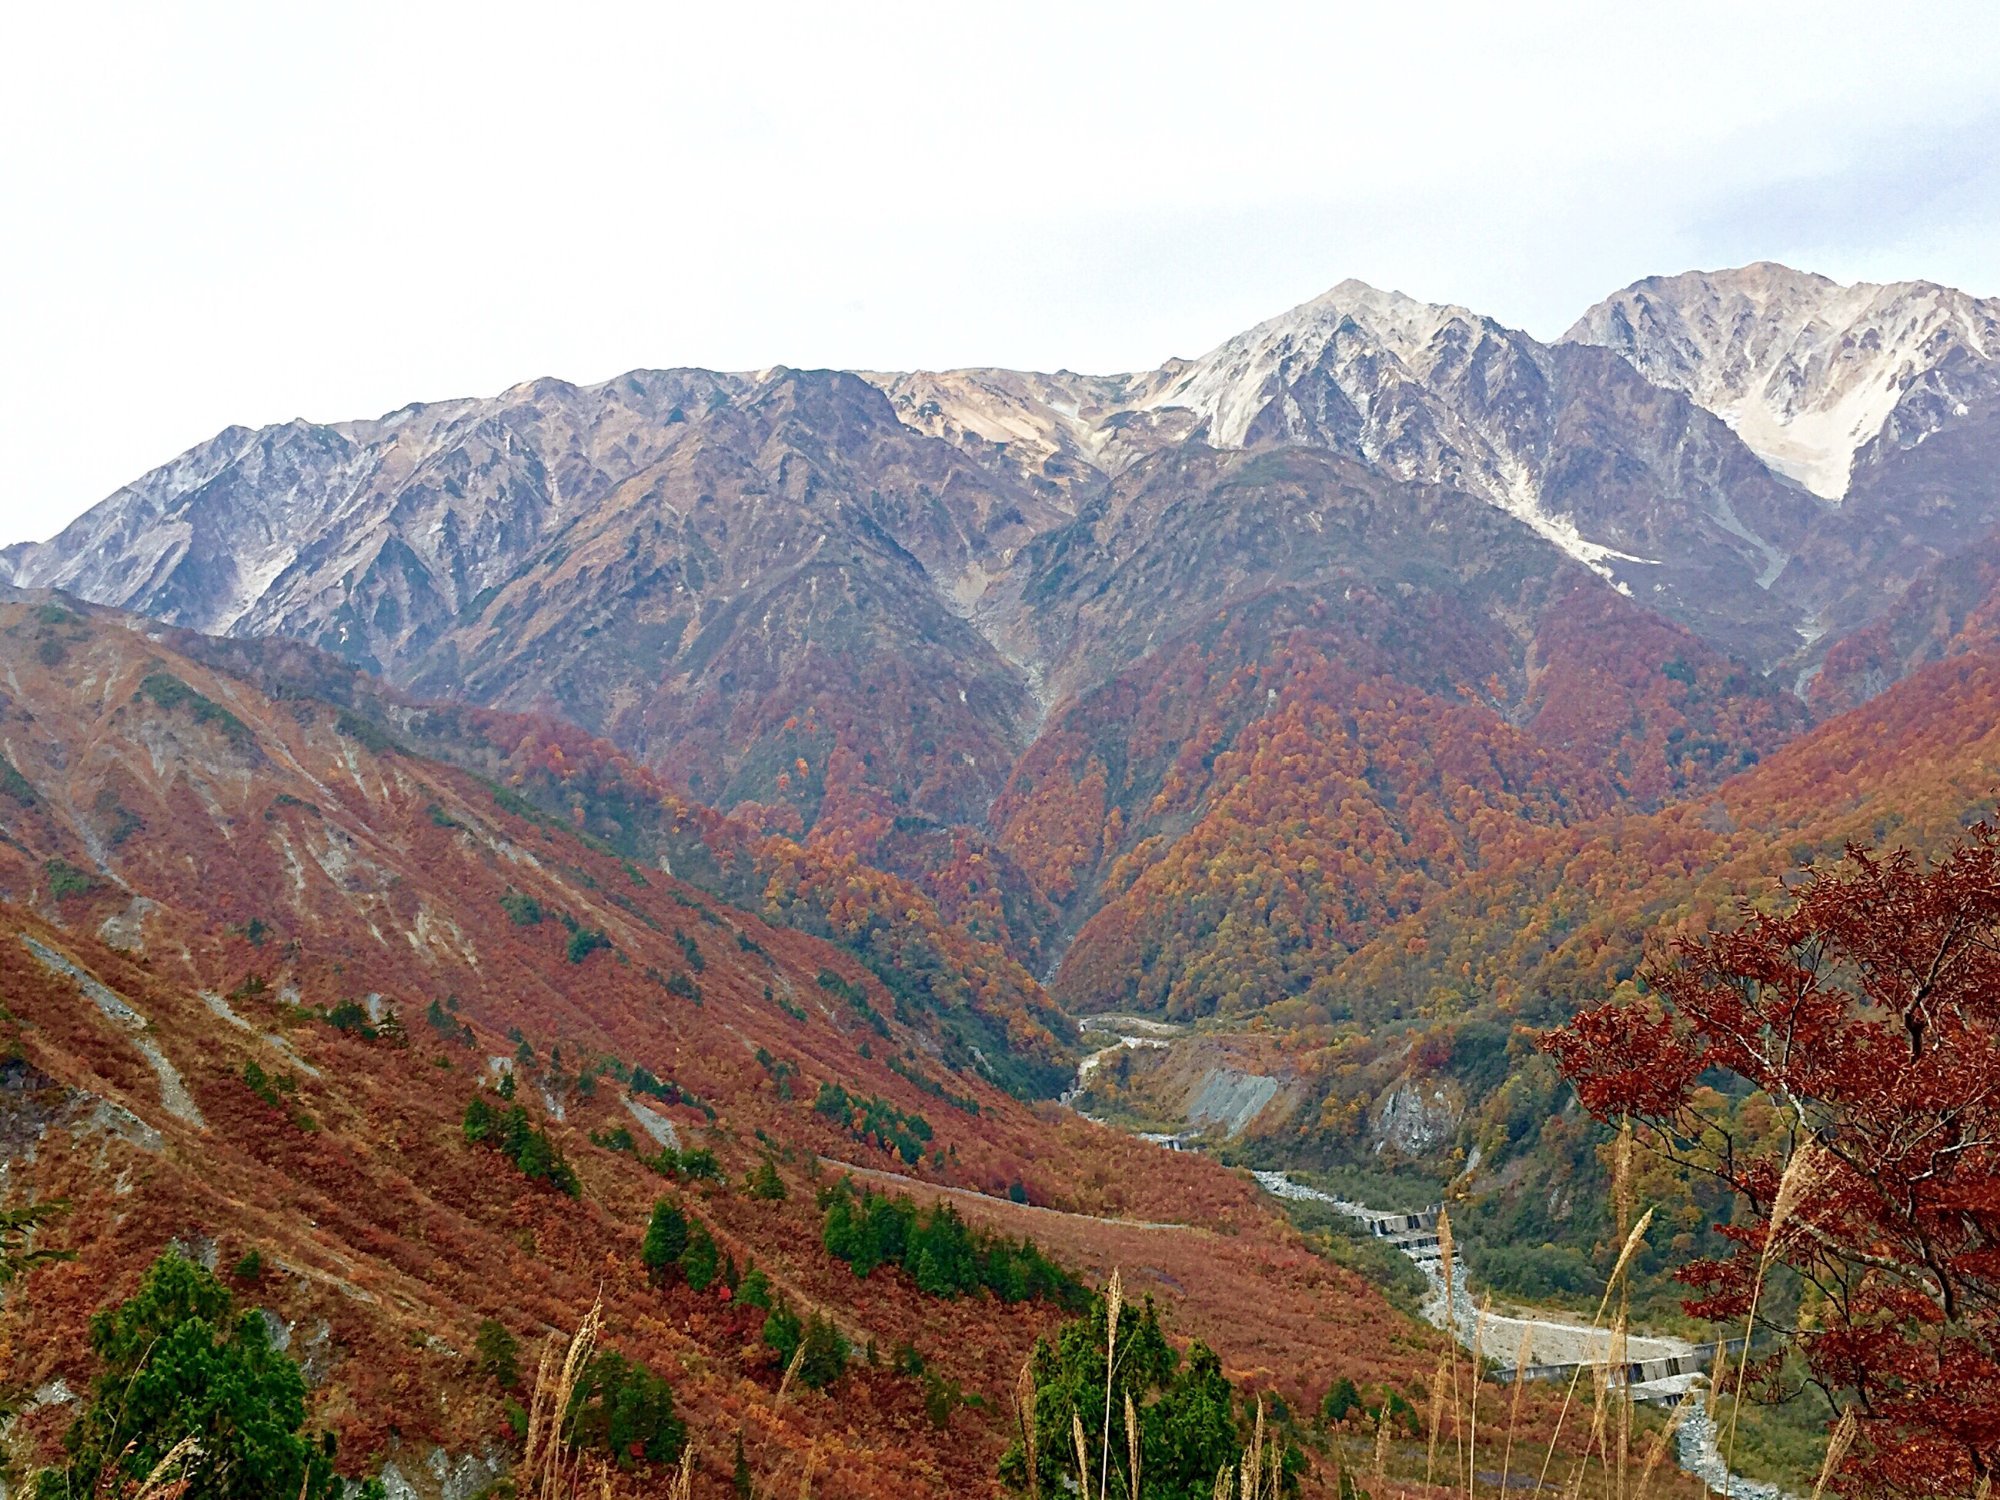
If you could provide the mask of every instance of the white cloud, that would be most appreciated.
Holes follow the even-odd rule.
[[[1933,142],[1993,146],[1986,87],[2000,7],[1941,4],[1915,23],[1883,27],[1875,6],[1390,6],[548,6],[478,5],[11,7],[0,26],[0,425],[0,539],[45,534],[121,482],[228,423],[355,416],[549,373],[594,380],[638,364],[1142,366],[1200,349],[1349,275],[1471,305],[1547,336],[1599,295],[1644,273],[1806,252],[1832,274],[1926,274],[2000,292],[1994,176],[1937,170],[1937,191],[1898,193],[1873,217],[1863,195],[1798,189],[1930,169]]]

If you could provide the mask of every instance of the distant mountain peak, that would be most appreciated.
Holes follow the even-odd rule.
[[[1726,421],[1767,464],[1826,499],[1843,499],[1865,450],[1881,441],[1904,449],[1922,441],[1946,418],[2000,386],[2000,304],[1927,281],[1845,284],[1768,260],[1730,269],[1645,278],[1593,307],[1564,335],[1564,342],[1613,348],[1653,382],[1679,390]]]
[[[1345,336],[1357,335],[1404,366],[1418,362],[1443,330],[1455,324],[1501,332],[1500,326],[1461,306],[1425,302],[1398,291],[1386,291],[1350,277],[1312,299],[1236,335],[1186,366],[1174,381],[1159,385],[1146,404],[1187,406],[1207,421],[1209,442],[1222,448],[1244,445],[1252,425],[1287,374],[1319,360],[1328,347]]]

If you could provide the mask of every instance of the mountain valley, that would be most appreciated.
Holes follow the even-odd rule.
[[[1309,1469],[1296,1484],[1344,1500],[1375,1436],[1311,1420],[1341,1376],[1420,1405],[1447,1339],[1412,1316],[1406,1269],[1261,1189],[1244,1169],[1296,1170],[1398,1212],[1448,1201],[1480,1283],[1505,1299],[1591,1305],[1623,1238],[1610,1131],[1585,1114],[1541,1038],[1604,999],[1648,1003],[1647,962],[1766,908],[1852,844],[1934,855],[2000,804],[2000,304],[1925,282],[1848,286],[1770,263],[1635,282],[1546,343],[1478,313],[1347,282],[1198,356],[1136,373],[642,369],[590,387],[549,379],[357,421],[227,429],[118,491],[53,538],[0,553],[0,1187],[66,1206],[43,1236],[78,1250],[0,1306],[14,1449],[54,1453],[88,1374],[88,1319],[168,1243],[226,1274],[302,1361],[344,1474],[398,1473],[406,1495],[495,1493],[527,1417],[476,1351],[488,1321],[535,1345],[601,1305],[616,1348],[672,1378],[673,1406],[700,1447],[696,1495],[812,1483],[826,1496],[999,1492],[1023,1358],[1112,1270],[1213,1351],[1246,1413],[1262,1397]],[[872,1188],[962,1221],[994,1264],[1029,1236],[1069,1280],[1019,1297],[836,1261],[834,1214]],[[1671,1272],[1730,1247],[1728,1194],[1664,1166],[1645,1179],[1666,1230],[1631,1263],[1639,1312],[1693,1339]],[[748,1286],[840,1336],[833,1390],[795,1390]],[[672,1199],[729,1268],[696,1288],[643,1262],[650,1206]],[[1078,1063],[1109,1039],[1077,1019],[1119,1015],[1149,1041]],[[1413,1427],[1386,1460],[1416,1488],[1425,1446]],[[1535,1392],[1524,1420],[1555,1444],[1557,1393]],[[1746,1140],[1774,1130],[1755,1100],[1729,1096]]]

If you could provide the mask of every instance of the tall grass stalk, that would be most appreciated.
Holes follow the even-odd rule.
[[[1101,1447],[1099,1500],[1108,1500],[1108,1476],[1111,1447],[1110,1434],[1113,1390],[1115,1382],[1117,1330],[1123,1299],[1122,1278],[1119,1270],[1114,1267],[1107,1290],[1107,1356],[1105,1401]],[[1078,1477],[1086,1482],[1087,1469]]]
[[[1526,1374],[1532,1349],[1532,1324],[1524,1318],[1521,1336],[1517,1345],[1507,1433],[1501,1475],[1501,1493],[1506,1495],[1511,1471],[1511,1456],[1516,1437],[1522,1401],[1525,1392]]]
[[[1264,1444],[1265,1406],[1261,1393],[1258,1402],[1251,1446],[1242,1462],[1243,1478],[1241,1490],[1242,1500],[1259,1500],[1262,1465],[1262,1452]]]
[[[1033,1368],[1033,1351],[1024,1361],[1017,1381],[1016,1396],[1017,1413],[1021,1428],[1028,1483],[1028,1500],[1039,1500],[1038,1444],[1036,1408],[1037,1398]]]
[[[1131,1500],[1139,1500],[1140,1488],[1141,1462],[1138,1425],[1135,1404],[1129,1390],[1124,1395],[1124,1408],[1128,1445],[1128,1493]]]
[[[1478,1427],[1478,1398],[1483,1371],[1485,1327],[1491,1308],[1491,1299],[1489,1295],[1481,1305],[1475,1323],[1468,1397],[1470,1405],[1465,1473],[1465,1500],[1472,1500],[1475,1481]]]
[[[1425,1482],[1427,1488],[1432,1483],[1437,1448],[1446,1396],[1448,1374],[1446,1361],[1440,1360],[1433,1374],[1429,1391],[1429,1428]]]
[[[565,1493],[574,1491],[578,1462],[564,1431],[577,1387],[602,1329],[602,1300],[600,1296],[583,1318],[558,1363],[554,1354],[562,1336],[552,1333],[539,1362],[531,1403],[527,1439],[516,1490],[526,1500],[565,1500]]]
[[[1744,1331],[1744,1348],[1737,1362],[1725,1463],[1726,1469],[1733,1474],[1738,1421],[1761,1291],[1770,1268],[1776,1258],[1786,1228],[1802,1196],[1811,1190],[1824,1174],[1824,1159],[1815,1139],[1808,1134],[1787,1164],[1774,1200],[1763,1250],[1760,1255]]]
[[[204,1454],[198,1438],[191,1434],[178,1441],[154,1466],[131,1494],[130,1500],[180,1500],[192,1485],[196,1475],[191,1471]],[[128,1444],[120,1458],[120,1463],[106,1466],[93,1493],[93,1499],[110,1496],[109,1481],[118,1469],[134,1452],[136,1441]],[[302,1486],[302,1496],[310,1482],[309,1472]]]
[[[1827,1485],[1842,1461],[1855,1436],[1857,1424],[1853,1409],[1844,1411],[1830,1438],[1812,1495],[1812,1500],[1822,1500]]]
[[[1454,1296],[1455,1286],[1455,1244],[1448,1211],[1441,1205],[1438,1220],[1438,1233],[1445,1307],[1445,1320],[1453,1434],[1457,1448],[1457,1467],[1462,1473],[1466,1463],[1464,1433],[1459,1420],[1459,1383],[1456,1357],[1457,1343]]]
[[[1654,1210],[1649,1208],[1632,1228],[1615,1263],[1604,1293],[1590,1327],[1593,1332],[1602,1324],[1607,1309],[1651,1223]],[[1584,1366],[1579,1364],[1567,1388],[1537,1482],[1537,1491],[1546,1482],[1566,1416],[1572,1403]]]
[[[1633,1500],[1646,1500],[1655,1474],[1667,1448],[1674,1438],[1694,1402],[1694,1393],[1691,1387],[1676,1405],[1662,1428],[1648,1447]]]

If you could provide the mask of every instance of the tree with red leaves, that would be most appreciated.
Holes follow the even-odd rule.
[[[1679,1274],[1697,1293],[1687,1310],[1721,1322],[1743,1321],[1767,1272],[1782,1264],[1799,1277],[1801,1315],[1758,1320],[1791,1341],[1832,1404],[1855,1415],[1859,1437],[1841,1466],[1839,1487],[1847,1494],[1984,1495],[2000,1459],[2000,828],[1982,823],[1928,869],[1908,853],[1874,854],[1850,846],[1845,864],[1813,872],[1776,912],[1747,911],[1738,931],[1681,946],[1644,976],[1661,1003],[1611,1004],[1582,1014],[1545,1042],[1593,1115],[1632,1118],[1651,1148],[1722,1180],[1749,1210],[1721,1231],[1738,1245],[1730,1258],[1693,1263]],[[1718,1071],[1745,1081],[1783,1114],[1785,1141],[1747,1139],[1714,1080]],[[1786,1160],[1805,1161],[1784,1183]]]

